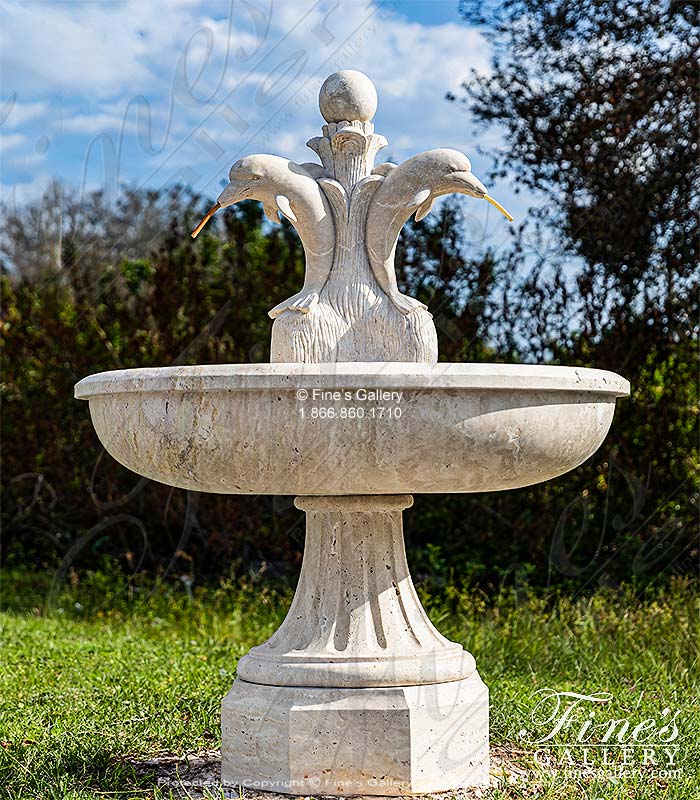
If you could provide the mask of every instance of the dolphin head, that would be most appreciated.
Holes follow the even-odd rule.
[[[252,155],[240,159],[234,163],[229,172],[229,183],[220,194],[217,201],[222,208],[247,199],[263,199],[261,190],[267,183],[268,171],[264,156]]]
[[[477,198],[484,198],[487,193],[487,189],[479,179],[469,171],[464,171],[460,170],[452,173],[448,176],[447,185],[450,192],[455,192],[460,193]]]
[[[439,193],[459,193],[478,198],[483,198],[487,195],[488,191],[484,185],[471,171],[471,163],[467,156],[458,151],[449,149],[442,149],[438,151],[442,169],[440,177]]]
[[[256,154],[244,157],[235,162],[229,171],[229,183],[220,194],[216,202],[191,234],[194,239],[217,210],[237,203],[243,200],[250,199],[262,200],[264,205],[274,187],[274,169],[277,158],[273,156]]]

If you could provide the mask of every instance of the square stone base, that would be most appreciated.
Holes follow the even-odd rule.
[[[237,680],[222,704],[222,784],[299,795],[403,795],[444,791],[471,786],[488,786],[489,776],[488,743],[488,690],[476,672],[465,680],[430,685],[358,689],[276,687]]]

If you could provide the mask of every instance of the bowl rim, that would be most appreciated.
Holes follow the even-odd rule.
[[[77,399],[88,400],[103,396],[135,393],[227,391],[323,389],[429,389],[514,390],[582,392],[619,397],[629,396],[630,382],[614,372],[591,368],[528,364],[475,363],[450,363],[424,364],[412,362],[337,362],[319,364],[297,363],[271,363],[152,367],[106,371],[87,376],[74,385],[74,394]]]

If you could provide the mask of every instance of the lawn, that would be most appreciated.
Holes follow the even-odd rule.
[[[75,575],[59,593],[51,592],[47,576],[6,572],[2,582],[0,689],[0,798],[160,798],[188,796],[187,790],[159,789],[157,769],[143,764],[157,757],[185,754],[211,754],[219,748],[219,703],[235,677],[237,659],[250,647],[269,636],[284,616],[291,588],[247,581],[225,581],[217,588],[193,590],[186,584],[123,586],[100,574]],[[678,580],[665,588],[645,592],[603,590],[575,600],[561,594],[503,594],[491,601],[476,591],[449,586],[422,596],[432,619],[445,634],[469,647],[491,692],[491,738],[494,755],[492,788],[483,795],[490,798],[698,798],[700,734],[697,585]],[[610,692],[612,699],[595,707],[597,722],[629,718],[630,730],[646,719],[657,720],[659,727],[674,717],[679,733],[672,743],[675,763],[669,768],[660,742],[673,734],[651,731],[657,765],[641,763],[640,748],[610,748],[607,767],[599,767],[601,748],[590,749],[591,772],[580,769],[583,749],[529,745],[520,734],[536,739],[531,714],[536,703],[532,693],[546,689],[583,693]],[[572,743],[589,707],[549,743]],[[623,758],[629,774],[615,777]],[[544,764],[549,756],[558,758],[558,767]]]

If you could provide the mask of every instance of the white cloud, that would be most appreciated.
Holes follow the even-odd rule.
[[[9,134],[0,134],[0,151],[4,151],[12,149],[25,142],[27,138],[24,134],[18,133],[11,133]]]
[[[150,3],[133,0],[111,3],[78,2],[57,4],[26,4],[11,0],[0,0],[3,25],[0,31],[0,68],[9,89],[23,94],[36,92],[63,91],[90,98],[167,91],[178,59],[186,54],[191,79],[196,72],[199,58],[206,52],[207,36],[214,40],[213,62],[223,59],[227,46],[228,24],[203,11],[204,6],[227,16],[229,4],[168,0],[168,4]],[[233,42],[237,48],[247,41],[234,30]]]
[[[48,157],[57,175],[77,184],[81,179],[87,148],[96,134],[107,133],[117,146],[127,104],[140,94],[149,102],[152,120],[137,122],[137,113],[132,104],[125,126],[119,179],[158,186],[175,177],[179,169],[193,169],[200,175],[195,189],[214,192],[234,159],[247,152],[274,152],[300,161],[317,160],[304,142],[318,133],[322,123],[317,104],[317,88],[324,77],[337,68],[358,68],[373,78],[379,92],[376,128],[389,139],[389,145],[378,157],[401,160],[421,150],[443,146],[464,149],[477,166],[467,113],[444,100],[445,92],[457,90],[471,68],[488,69],[489,47],[479,32],[466,25],[452,23],[425,26],[380,10],[371,3],[298,0],[273,4],[269,31],[263,37],[241,4],[235,2],[233,24],[228,19],[229,3],[185,0],[164,5],[127,0],[119,3],[22,4],[0,0],[0,11],[5,17],[0,37],[0,65],[7,88],[23,99],[26,123],[31,105],[38,115],[48,95],[54,134]],[[231,126],[219,112],[227,104],[246,121],[246,131]],[[295,57],[304,66],[286,89],[285,66],[295,73]],[[195,86],[184,94],[178,66],[186,65],[187,82]],[[217,160],[205,145],[208,136],[224,154]],[[147,152],[143,134],[149,134],[160,153]],[[84,134],[83,152],[76,152],[75,137]],[[171,87],[182,87],[171,97]]]
[[[47,114],[50,107],[48,102],[42,101],[22,103],[12,99],[8,103],[9,109],[6,117],[2,124],[2,128],[7,129],[13,129],[23,125],[30,121],[40,118]]]
[[[146,45],[129,28],[131,24],[129,9],[120,4],[99,5],[63,4],[59,7],[43,4],[39,6],[5,2],[1,5],[4,21],[0,41],[3,71],[15,81],[15,88],[22,94],[39,88],[45,91],[49,87],[76,91],[113,89],[125,85],[128,81],[144,79],[143,65],[139,62]]]
[[[317,106],[317,87],[327,74],[337,68],[357,68],[370,75],[378,88],[379,106],[375,121],[378,131],[387,136],[390,143],[384,153],[402,159],[424,149],[443,146],[474,150],[475,143],[468,138],[469,116],[458,106],[444,100],[447,91],[456,91],[472,67],[482,70],[488,69],[489,46],[481,34],[465,25],[449,24],[428,27],[409,22],[400,16],[368,12],[364,5],[347,3],[342,5],[342,15],[327,17],[326,28],[334,39],[325,47],[308,32],[317,29],[324,18],[320,12],[313,12],[289,35],[285,52],[305,52],[308,63],[293,84],[298,96],[281,109],[293,91],[282,94],[277,102],[263,105],[257,100],[259,88],[270,82],[270,75],[281,58],[264,61],[239,87],[240,70],[229,70],[225,89],[233,90],[234,104],[250,125],[245,136],[235,132],[214,116],[207,119],[207,114],[192,115],[193,129],[200,125],[230,154],[230,160],[249,151],[274,152],[302,161],[316,158],[305,146],[306,139],[317,134],[322,123]],[[288,3],[282,9],[276,6],[274,22],[275,35],[291,30],[302,16],[296,3],[293,12]],[[200,162],[207,172],[216,166],[205,153],[188,148],[188,158]]]
[[[9,157],[3,156],[2,164],[4,169],[24,170],[25,171],[34,169],[39,164],[45,161],[47,157],[45,152],[31,152],[17,156]]]
[[[92,135],[105,132],[120,132],[122,128],[126,131],[133,129],[133,121],[124,119],[123,113],[111,113],[107,111],[98,111],[91,114],[76,114],[65,117],[60,124],[61,131],[82,133]]]

